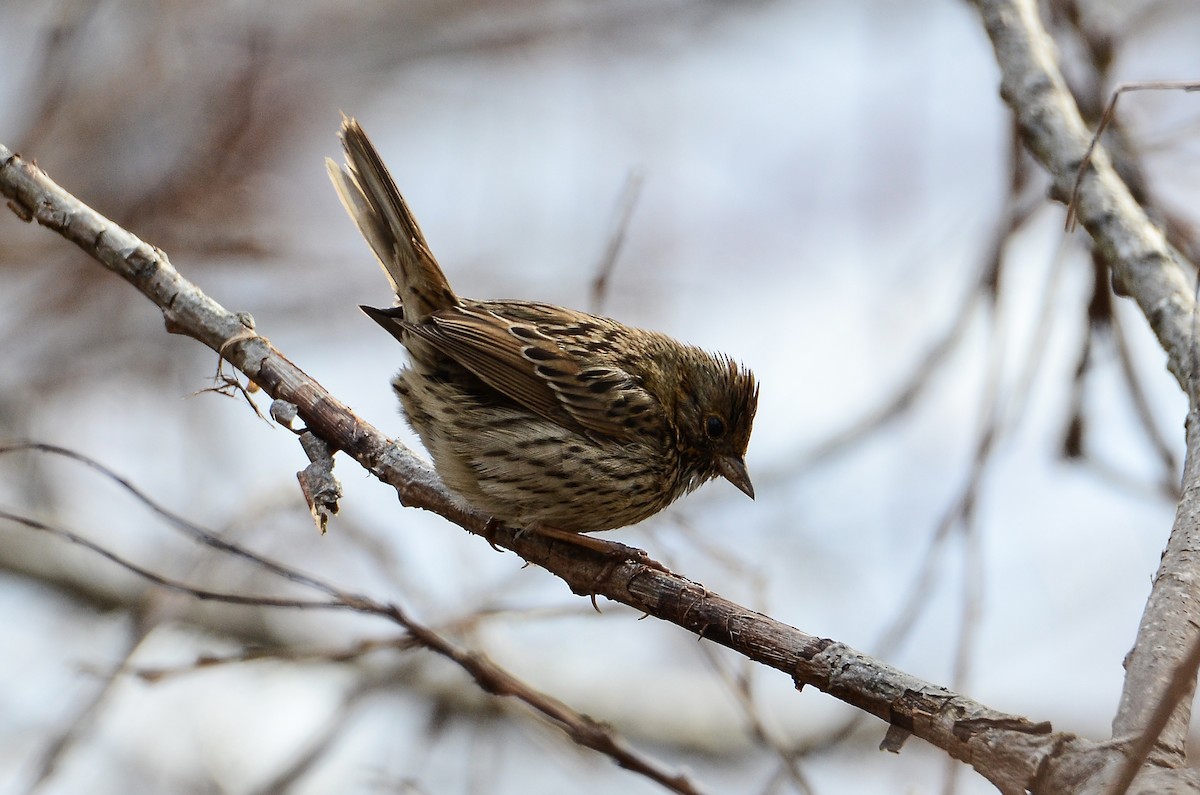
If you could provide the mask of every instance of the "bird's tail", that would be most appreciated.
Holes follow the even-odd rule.
[[[344,117],[340,134],[347,162],[340,168],[332,159],[326,158],[327,170],[341,201],[380,261],[409,322],[418,322],[433,311],[458,305],[459,301],[427,245],[419,227],[377,151],[355,119]]]

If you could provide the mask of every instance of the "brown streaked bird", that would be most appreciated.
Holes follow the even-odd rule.
[[[759,394],[753,375],[726,356],[685,344],[659,333],[628,327],[611,319],[547,304],[516,300],[470,300],[454,293],[377,151],[354,119],[344,119],[340,135],[348,166],[325,161],[338,196],[383,265],[399,304],[391,309],[361,308],[408,349],[412,363],[392,381],[410,424],[425,445],[442,480],[466,504],[510,526],[556,535],[608,530],[639,522],[718,475],[751,497],[755,495],[744,461]]]

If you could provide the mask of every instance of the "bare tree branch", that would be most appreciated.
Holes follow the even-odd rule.
[[[1178,712],[1176,708],[1181,701],[1190,700],[1194,694],[1197,671],[1200,667],[1200,633],[1192,639],[1187,654],[1154,702],[1154,709],[1147,719],[1145,729],[1136,740],[1121,765],[1117,776],[1110,784],[1104,795],[1124,795],[1157,745],[1161,734]]]
[[[1186,391],[1191,380],[1193,295],[1181,254],[1168,244],[1162,232],[1153,225],[1114,170],[1107,154],[1098,148],[1084,177],[1079,182],[1077,217],[1112,270],[1117,291],[1135,298],[1168,357],[1168,367]],[[1001,94],[1012,110],[1027,148],[1049,173],[1056,198],[1065,202],[1075,186],[1076,172],[1092,140],[1058,67],[1056,49],[1044,30],[1034,0],[975,0],[994,48],[1001,71]]]

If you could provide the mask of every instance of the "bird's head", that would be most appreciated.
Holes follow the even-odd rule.
[[[757,407],[758,386],[752,373],[724,355],[714,355],[698,349],[689,349],[685,357],[691,360],[677,370],[680,376],[675,396],[674,416],[683,465],[685,488],[690,491],[715,476],[724,477],[753,500],[755,494],[744,460]]]

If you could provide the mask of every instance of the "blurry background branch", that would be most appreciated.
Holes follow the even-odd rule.
[[[111,480],[189,539],[250,563],[260,571],[322,595],[323,599],[282,599],[241,593],[215,592],[158,575],[71,530],[1,510],[0,519],[88,548],[116,565],[158,585],[203,601],[302,611],[333,609],[373,615],[397,625],[407,633],[402,641],[361,643],[351,650],[298,651],[282,649],[274,655],[264,649],[223,659],[207,658],[196,661],[188,670],[233,662],[245,662],[270,658],[351,660],[382,648],[401,649],[418,646],[452,661],[470,675],[480,689],[489,694],[516,699],[565,732],[577,744],[606,755],[622,767],[643,776],[680,795],[699,795],[699,791],[687,775],[671,770],[637,750],[614,730],[576,711],[558,699],[540,691],[481,654],[458,645],[434,629],[415,620],[398,606],[345,590],[251,552],[171,513],[100,463],[67,449],[34,443],[0,444],[0,457],[25,452],[59,456],[79,462]],[[107,685],[79,718],[72,722],[72,730],[48,751],[33,786],[49,778],[61,750],[84,725],[109,689]],[[157,681],[174,672],[162,670],[138,670],[126,659],[106,678],[109,686],[128,667],[146,681]]]

